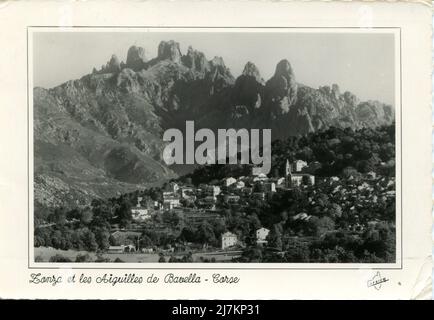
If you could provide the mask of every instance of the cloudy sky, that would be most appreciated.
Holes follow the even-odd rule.
[[[235,77],[241,73],[246,62],[254,62],[259,69],[263,78],[267,80],[273,75],[276,65],[280,60],[285,58],[289,60],[294,70],[297,82],[316,88],[323,85],[339,84],[342,92],[347,90],[353,92],[362,100],[377,100],[394,105],[395,90],[394,86],[395,69],[394,38],[392,34],[382,33],[349,33],[265,32],[157,32],[153,31],[115,32],[33,32],[33,85],[49,88],[60,84],[68,80],[79,78],[91,72],[93,67],[99,68],[109,60],[112,54],[116,54],[121,61],[125,61],[128,48],[132,45],[144,46],[148,60],[156,56],[159,42],[163,40],[174,40],[180,43],[181,51],[184,55],[189,45],[205,54],[208,59],[221,55]]]

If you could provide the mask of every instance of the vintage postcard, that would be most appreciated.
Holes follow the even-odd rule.
[[[4,298],[227,299],[340,299],[426,299],[431,297],[431,7],[425,3],[244,2],[92,2],[68,3],[43,1],[36,3],[5,2],[0,8],[0,41],[7,46],[2,50],[0,68],[3,75],[0,85],[2,158],[0,175],[1,255],[0,297]]]

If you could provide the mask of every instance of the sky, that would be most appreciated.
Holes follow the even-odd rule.
[[[158,44],[162,41],[174,40],[180,43],[181,53],[185,54],[190,45],[195,49],[203,52],[209,60],[216,56],[222,56],[225,63],[235,77],[239,76],[248,60],[256,64],[264,80],[268,80],[274,73],[276,65],[281,59],[286,59],[291,63],[297,82],[316,88],[325,85],[338,84],[342,92],[351,91],[362,100],[375,100],[394,105],[395,99],[395,49],[393,33],[347,33],[277,32],[192,32],[154,31],[145,30],[122,32],[33,32],[33,85],[50,88],[72,79],[77,79],[91,72],[94,66],[98,69],[108,61],[112,54],[116,54],[121,61],[125,61],[128,49],[131,45],[144,46],[148,60],[154,58],[157,54]]]

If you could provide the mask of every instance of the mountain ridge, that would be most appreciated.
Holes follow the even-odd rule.
[[[171,40],[160,42],[157,57],[149,59],[144,48],[136,46],[129,47],[125,63],[113,54],[106,64],[79,79],[67,81],[51,89],[34,87],[35,184],[35,200],[50,205],[58,205],[65,201],[83,204],[93,197],[104,197],[152,185],[177,176],[176,172],[162,163],[162,133],[169,128],[184,129],[186,120],[195,120],[195,128],[272,128],[273,140],[295,135],[302,135],[333,126],[358,128],[380,126],[394,121],[394,108],[377,101],[359,101],[355,95],[349,92],[341,93],[338,85],[326,86],[315,89],[298,83],[290,62],[284,58],[277,63],[274,75],[265,82],[254,62],[247,62],[241,75],[235,78],[226,66],[222,57],[215,57],[209,60],[203,53],[190,47],[183,56],[178,42]],[[65,165],[64,154],[68,154],[76,162]],[[89,174],[85,176],[77,174],[80,168]],[[63,190],[56,200],[52,195],[59,194],[59,190]]]

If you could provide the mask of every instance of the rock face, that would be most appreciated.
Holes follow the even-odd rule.
[[[280,116],[289,113],[290,107],[294,105],[297,99],[297,85],[294,73],[290,64],[285,58],[277,64],[274,76],[266,83],[267,101],[270,105],[273,118],[277,118]]]
[[[204,54],[203,53],[193,49],[190,45],[189,47],[186,55],[181,58],[184,65],[189,68],[196,72],[202,73],[203,74],[209,70],[209,64]]]
[[[242,76],[247,77],[253,78],[255,81],[262,84],[263,82],[263,80],[258,69],[255,64],[249,61],[250,62],[247,62],[243,70],[242,75]]]
[[[161,60],[168,60],[172,61],[176,63],[180,63],[181,61],[181,54],[180,50],[179,43],[176,42],[172,40],[168,41],[164,41],[160,42],[158,49],[158,59]]]
[[[110,59],[106,64],[105,66],[102,66],[100,71],[98,71],[94,68],[92,73],[116,73],[121,71],[121,64],[117,56],[116,55],[112,55]]]
[[[135,71],[138,71],[144,68],[145,68],[147,60],[145,54],[145,49],[141,47],[133,46],[131,46],[128,51],[127,56],[126,63],[126,67],[131,69]]]
[[[252,62],[248,62],[245,66],[241,75],[236,79],[233,92],[233,101],[236,106],[245,106],[246,113],[252,114],[261,107],[264,94],[263,85],[263,80],[258,69]]]
[[[325,86],[315,89],[297,83],[293,69],[286,59],[277,64],[273,77],[264,83],[257,67],[251,61],[246,64],[242,74],[235,80],[221,56],[208,60],[203,53],[189,47],[185,55],[181,54],[178,42],[164,41],[159,44],[157,57],[147,61],[144,48],[132,46],[129,50],[124,64],[114,55],[105,66],[77,80],[72,80],[51,89],[34,88],[34,99],[35,201],[50,205],[85,203],[96,197],[106,197],[156,184],[177,176],[176,172],[165,166],[162,160],[163,143],[162,138],[164,130],[171,128],[185,129],[185,120],[194,120],[196,129],[205,127],[215,130],[219,128],[271,128],[273,139],[285,138],[292,135],[304,134],[332,126],[357,128],[384,125],[394,121],[394,108],[375,101],[360,102],[350,91],[342,93],[337,85]]]
[[[210,91],[210,95],[221,92],[230,85],[233,85],[234,80],[229,70],[225,65],[222,57],[215,57],[209,62],[210,68],[209,66],[209,71],[206,75],[206,79],[211,86]]]

